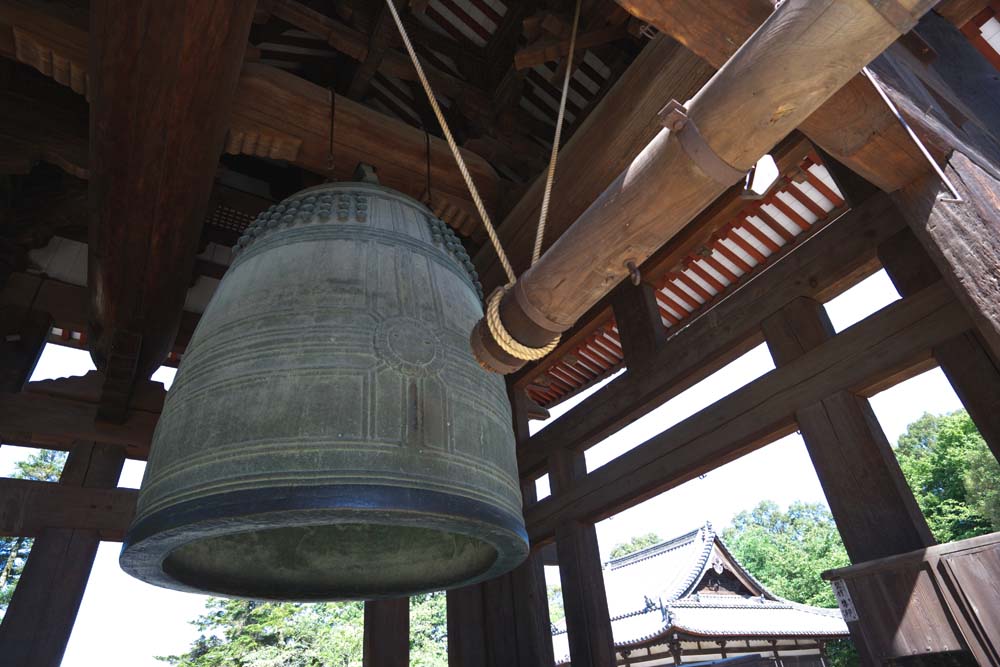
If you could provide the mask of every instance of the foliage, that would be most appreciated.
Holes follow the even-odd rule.
[[[30,552],[32,540],[22,537],[0,537],[0,590],[0,619],[5,612]],[[39,450],[22,461],[17,462],[12,478],[53,482],[58,481],[66,458],[66,453],[49,450]]]
[[[911,424],[900,438],[896,453],[900,466],[935,537],[940,542],[950,542],[988,533],[1000,528],[1000,468],[965,410],[938,416],[926,414]]]
[[[157,658],[176,667],[362,667],[363,652],[364,604],[360,602],[328,603],[276,603],[210,598],[206,604],[206,613],[193,622],[201,634],[186,654]],[[410,611],[410,664],[416,667],[447,667],[447,643],[446,598],[444,593],[432,593],[412,597]]]
[[[658,544],[663,541],[656,533],[650,532],[645,534],[633,537],[629,542],[617,544],[611,551],[610,556],[612,559],[621,557],[641,550],[654,545]]]
[[[550,623],[555,624],[565,618],[565,612],[561,586],[551,584],[547,586],[549,617],[550,615]]]
[[[764,501],[752,510],[742,512],[735,516],[730,527],[723,532],[723,541],[737,560],[767,588],[777,595],[801,603],[828,608],[837,607],[830,585],[819,576],[824,571],[846,565],[850,562],[829,509],[823,504],[795,502],[784,513],[775,502]],[[852,643],[848,639],[828,643],[828,663],[833,667],[846,667],[858,664],[858,656]]]

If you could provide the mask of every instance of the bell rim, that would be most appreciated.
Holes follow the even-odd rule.
[[[462,505],[456,506],[454,495],[426,489],[353,484],[349,485],[264,488],[226,492],[183,502],[134,521],[126,533],[119,558],[120,567],[130,575],[156,586],[181,591],[243,599],[310,602],[388,599],[467,586],[500,576],[518,566],[529,554],[529,542],[522,518],[480,501],[462,496]],[[204,579],[195,583],[176,578],[164,566],[168,558],[180,547],[213,538],[278,528],[368,524],[396,525],[403,517],[406,527],[431,529],[475,539],[495,549],[496,557],[490,566],[475,575],[430,585],[426,588],[388,591],[375,594],[335,594],[320,590],[314,595],[275,595],[208,586],[211,582]]]

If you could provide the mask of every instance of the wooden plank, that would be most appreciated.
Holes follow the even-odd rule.
[[[660,35],[649,43],[560,151],[559,174],[554,184],[544,247],[550,246],[640,152],[661,128],[655,115],[671,97],[682,100],[688,99],[711,77],[712,69],[670,38]],[[519,273],[528,267],[546,178],[543,173],[532,184],[527,192],[498,226],[498,233],[515,269]],[[475,264],[486,293],[507,282],[493,249],[486,247],[475,256]]]
[[[466,667],[488,667],[486,647],[487,641],[487,629],[484,616],[483,585],[478,584],[447,591],[447,600],[448,664]]]
[[[985,440],[999,460],[1000,458],[1000,368],[990,356],[979,337],[973,332],[967,332],[934,347],[934,356]],[[879,256],[887,273],[899,293],[904,296],[912,294],[940,279],[940,273],[912,233],[907,228],[879,246]]]
[[[97,531],[102,540],[121,541],[128,526],[134,516],[138,492],[133,489],[111,489],[89,488],[44,482],[5,478],[0,480],[0,534],[11,536],[36,537],[43,534],[47,528],[65,528]]]
[[[69,639],[100,541],[100,534],[94,530],[77,530],[66,528],[48,528],[41,531],[34,543],[0,628],[0,652],[4,657],[4,664],[13,667],[58,667]],[[86,488],[107,488],[116,485],[124,460],[124,450],[118,446],[77,443],[68,459],[59,484],[72,484]]]
[[[88,343],[100,368],[114,361],[123,334],[141,341],[133,377],[146,380],[167,357],[179,326],[202,227],[222,148],[255,6],[254,0],[190,0],[180,5],[147,0],[96,0],[90,4],[91,22],[89,73],[90,113],[90,228],[88,271],[92,324]]]
[[[118,424],[96,421],[98,405],[28,393],[9,394],[0,392],[0,436],[8,441],[68,451],[73,440],[86,439],[125,446],[129,458],[146,460],[158,414],[135,410],[124,423]]]
[[[0,392],[19,392],[27,383],[33,372],[47,340],[52,324],[52,315],[39,310],[21,307],[0,305],[0,373]]]
[[[883,104],[869,81],[860,75],[854,77],[800,125],[800,129],[813,141],[849,167],[886,191],[894,191],[927,172],[926,163],[903,129]],[[754,0],[734,4],[727,0],[617,0],[630,12],[678,40],[715,67],[720,68],[764,21],[772,13],[773,3],[769,0]]]
[[[769,442],[794,430],[794,412],[841,390],[860,391],[879,378],[926,359],[932,347],[968,329],[972,324],[944,285],[939,284],[893,304],[848,329],[789,364],[767,374],[585,476],[566,493],[548,497],[526,511],[526,519],[533,546],[539,546],[554,537],[557,526],[570,521],[595,521],[610,516]]]
[[[905,223],[888,198],[880,194],[826,226],[730,294],[670,338],[661,351],[637,368],[610,383],[519,448],[519,465],[522,476],[544,473],[546,459],[551,453],[568,446],[583,450],[655,408],[761,342],[758,322],[798,296],[809,296],[821,299],[834,295],[845,286],[877,269],[875,246],[903,228]]]
[[[995,360],[1000,359],[1000,283],[996,275],[996,267],[1000,265],[1000,181],[962,154],[955,152],[949,161],[945,172],[963,201],[950,201],[951,193],[935,178],[928,178],[898,193],[895,198],[912,230],[971,317],[979,334]]]
[[[862,562],[929,546],[935,542],[899,466],[891,447],[868,401],[846,390],[840,390],[796,411],[796,420],[849,556],[853,562]],[[765,339],[778,368],[791,363],[835,337],[834,329],[822,304],[812,299],[798,298],[762,323]]]
[[[366,601],[364,608],[364,622],[363,663],[364,667],[408,667],[410,635],[409,626],[409,597],[383,600]]]

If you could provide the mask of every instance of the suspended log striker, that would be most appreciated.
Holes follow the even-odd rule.
[[[236,257],[198,325],[158,423],[134,521],[125,538],[120,564],[127,572],[150,583],[171,588],[253,598],[309,600],[395,597],[463,585],[498,576],[522,562],[528,551],[515,458],[510,408],[503,380],[479,368],[467,346],[467,333],[482,314],[481,297],[470,259],[450,229],[415,200],[372,183],[336,183],[304,191],[262,213],[238,244]]]
[[[524,346],[542,348],[563,332],[629,274],[629,265],[639,265],[745,173],[755,162],[936,4],[934,0],[785,0],[700,92],[684,105],[667,104],[661,114],[665,127],[631,164],[499,301],[499,318],[506,333]],[[480,320],[471,334],[471,346],[482,366],[500,373],[511,373],[526,363],[503,349],[485,320]]]

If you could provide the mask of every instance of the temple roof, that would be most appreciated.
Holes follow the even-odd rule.
[[[711,638],[845,638],[849,632],[838,610],[814,607],[789,601],[771,593],[732,556],[710,524],[701,527],[680,536],[605,563],[604,578],[616,648],[621,649],[656,643],[674,634]],[[570,661],[564,620],[556,625],[553,639],[557,665]]]

